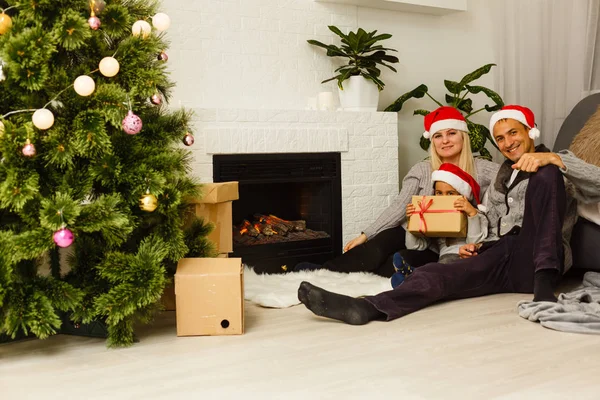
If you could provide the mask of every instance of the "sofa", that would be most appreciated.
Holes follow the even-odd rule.
[[[600,271],[600,226],[583,218],[579,217],[577,222],[574,228],[571,240],[571,245],[573,253],[573,268]],[[562,124],[553,147],[553,151],[557,151],[569,148],[574,138],[582,129],[590,117],[597,111],[600,104],[600,92],[589,96],[580,101],[573,109]]]

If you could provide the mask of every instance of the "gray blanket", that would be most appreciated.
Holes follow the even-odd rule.
[[[560,294],[557,303],[547,302],[542,302],[522,301],[518,303],[518,312],[521,317],[535,322],[540,322],[542,326],[556,330],[575,333],[600,334],[600,273],[594,272],[587,272],[584,276],[582,285],[574,291]]]

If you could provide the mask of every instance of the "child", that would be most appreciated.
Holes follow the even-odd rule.
[[[486,237],[488,224],[484,213],[486,208],[479,203],[480,189],[478,184],[472,176],[453,164],[443,163],[440,168],[432,173],[432,179],[436,196],[443,195],[462,195],[463,197],[454,202],[455,209],[464,212],[468,218],[467,238],[437,238],[417,237],[406,230],[406,249],[423,251],[430,247],[433,243],[437,244],[439,251],[439,263],[451,263],[460,259],[458,253],[460,246],[469,243],[478,243]],[[404,259],[402,252],[396,252],[393,257],[393,262],[396,272],[391,279],[392,287],[397,287],[404,281],[405,277],[412,273],[413,269]],[[411,202],[407,206],[407,220],[416,210]],[[480,212],[468,201],[475,200]]]

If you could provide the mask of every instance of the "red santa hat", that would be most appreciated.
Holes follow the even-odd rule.
[[[438,170],[432,172],[432,182],[442,181],[450,185],[469,200],[475,200],[477,207],[481,212],[486,212],[486,207],[480,204],[480,186],[472,176],[454,164],[447,163],[443,163]]]
[[[424,125],[425,131],[422,136],[427,139],[431,139],[432,135],[441,130],[448,129],[454,129],[468,132],[468,129],[466,121],[460,111],[455,108],[448,106],[442,106],[426,115],[424,121]]]
[[[493,130],[495,125],[499,120],[506,119],[513,119],[518,121],[530,129],[529,132],[529,137],[534,140],[540,137],[540,131],[536,127],[534,114],[529,108],[517,105],[507,105],[492,115],[490,121],[490,132],[494,141]]]

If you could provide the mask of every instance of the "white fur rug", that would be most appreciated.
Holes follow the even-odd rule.
[[[368,273],[341,273],[324,270],[293,272],[282,274],[256,274],[253,269],[245,266],[244,271],[244,285],[245,299],[264,307],[275,308],[287,308],[301,303],[297,297],[297,291],[301,281],[307,281],[326,290],[347,295],[354,297],[377,294],[392,289],[390,279]]]

